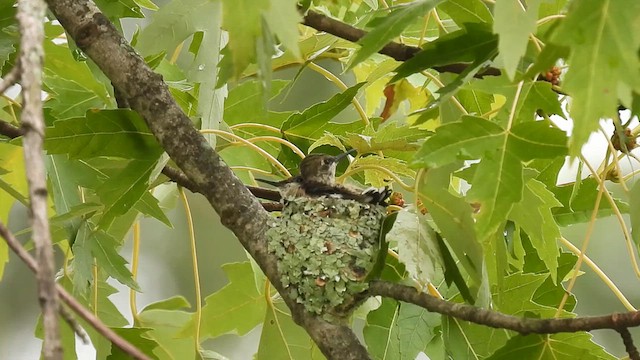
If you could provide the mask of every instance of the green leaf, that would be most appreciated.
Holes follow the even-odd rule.
[[[162,151],[154,136],[150,132],[147,126],[139,115],[132,110],[119,110],[88,111],[86,117],[69,119],[55,122],[53,126],[46,128],[46,135],[45,148],[49,154],[69,154],[70,159],[83,158],[89,158],[101,156],[112,156],[145,160],[156,159]]]
[[[436,134],[428,139],[421,148],[415,155],[415,161],[411,164],[426,167],[438,167],[459,160],[477,159],[483,156],[485,152],[495,149],[500,145],[500,141],[504,135],[504,130],[498,125],[482,118],[469,116],[463,116],[459,122],[449,123],[438,127]]]
[[[164,359],[196,359],[196,354],[193,338],[195,334],[192,333],[190,337],[178,336],[180,332],[190,320],[192,316],[190,313],[178,310],[170,310],[153,308],[143,310],[139,315],[138,320],[138,327],[151,329],[145,335],[145,337],[158,343],[162,344],[159,358]]]
[[[447,359],[484,359],[506,343],[509,337],[509,333],[501,329],[495,329],[463,321],[447,316],[442,316],[442,334],[444,342],[444,346],[448,355]]]
[[[100,0],[96,2],[96,3],[100,9],[116,26],[120,26],[119,19],[129,17],[136,18],[143,18],[144,16],[140,8],[137,3],[133,0],[120,0],[116,1],[108,0]]]
[[[103,270],[110,276],[117,280],[121,283],[135,290],[140,291],[138,284],[133,279],[132,274],[126,266],[127,262],[117,251],[122,246],[116,239],[109,234],[101,230],[93,230],[89,222],[84,222],[80,227],[76,241],[73,246],[74,254],[74,273],[77,279],[73,281],[84,288],[83,282],[90,278],[92,271],[91,269],[94,263],[94,257],[98,267]]]
[[[153,196],[150,192],[145,192],[140,199],[135,205],[135,209],[148,216],[150,216],[158,220],[166,225],[170,228],[174,228],[171,223],[164,211],[160,208],[158,199]]]
[[[392,157],[386,157],[384,158],[377,155],[369,155],[371,156],[357,157],[350,165],[351,169],[355,170],[363,166],[376,166],[390,171],[398,176],[402,176],[415,177],[415,171],[409,168],[405,162],[399,159]],[[394,179],[384,172],[374,169],[364,169],[365,183],[375,187],[383,187]]]
[[[107,229],[116,216],[123,215],[138,203],[148,189],[150,175],[156,165],[156,161],[141,161],[133,160],[121,171],[116,175],[111,177],[95,190],[105,207],[102,217],[99,224],[100,228]],[[151,205],[151,200],[140,206],[147,211],[146,205]]]
[[[298,25],[303,18],[297,8],[297,0],[270,0],[270,9],[263,14],[265,18],[270,30],[274,33],[287,50],[293,54],[296,59],[301,59],[301,55],[298,43],[299,34]]]
[[[404,125],[399,126],[391,123],[385,126],[381,126],[375,131],[371,131],[371,128],[366,128],[364,132],[354,133],[348,133],[343,137],[348,145],[355,149],[361,154],[392,150],[397,151],[411,151],[415,150],[419,147],[418,143],[432,133],[415,127]]]
[[[211,15],[218,7],[218,0],[172,0],[161,8],[150,17],[152,21],[138,34],[136,49],[144,56],[159,53],[163,51],[173,51],[179,44],[198,31],[204,31],[208,29],[211,22]]]
[[[394,82],[410,75],[433,67],[462,62],[468,63],[474,62],[478,59],[487,58],[487,54],[492,52],[498,47],[498,37],[492,33],[489,27],[483,24],[473,23],[467,23],[463,29],[442,36],[424,46],[423,49],[414,56],[400,65],[396,70],[396,74],[389,82]]]
[[[578,190],[576,195],[572,196],[574,186],[569,185],[567,186],[561,186],[550,189],[558,200],[562,203],[563,207],[554,209],[553,214],[556,221],[560,226],[565,226],[577,223],[589,221],[592,213],[599,190],[597,181],[592,178],[582,179],[582,184]],[[597,217],[599,218],[615,214],[609,201],[602,201],[598,210]],[[629,205],[618,199],[614,198],[615,203],[621,213],[625,213],[629,212]]]
[[[517,335],[510,339],[507,344],[492,355],[488,360],[503,360],[521,358],[533,358],[541,360],[568,360],[579,359],[592,360],[615,359],[617,358],[608,353],[600,346],[593,342],[591,334],[584,332],[579,332],[575,333],[565,333],[549,335]]]
[[[233,263],[223,265],[223,269],[230,282],[220,290],[205,299],[206,303],[202,310],[202,322],[201,326],[202,336],[215,337],[227,333],[234,333],[240,335],[244,335],[254,328],[263,320],[267,304],[261,288],[257,288],[254,279],[254,272],[249,262]],[[193,325],[193,319],[188,324]]]
[[[428,225],[425,217],[417,214],[414,209],[398,211],[397,218],[391,230],[387,235],[387,240],[397,242],[399,260],[405,265],[406,270],[413,278],[418,280],[424,286],[431,282],[436,282],[438,272],[443,268],[443,263],[435,237],[435,231]]]
[[[518,1],[497,1],[494,8],[495,20],[493,30],[499,37],[498,47],[500,52],[500,57],[503,61],[504,67],[509,78],[514,79],[520,60],[525,54],[529,37],[536,29],[536,22],[540,0],[533,0],[526,3],[526,7]]]
[[[566,151],[565,143],[566,139],[562,131],[552,128],[546,122],[527,122],[516,125],[509,132],[492,122],[479,118],[464,116],[461,121],[443,125],[438,128],[435,135],[429,138],[417,153],[413,164],[428,167],[437,167],[459,160],[482,159],[476,170],[468,196],[469,200],[478,204],[480,208],[477,218],[478,234],[483,238],[492,234],[505,219],[513,204],[521,200],[523,188],[523,168],[522,161],[528,161],[534,158],[552,158],[564,155]],[[486,179],[495,179],[487,182]]]
[[[316,104],[306,109],[301,113],[295,113],[288,118],[282,126],[282,130],[286,135],[291,136],[299,137],[311,140],[321,137],[328,122],[350,105],[352,100],[356,95],[358,91],[365,83],[364,82],[354,85],[343,92],[335,95],[327,101]]]
[[[148,328],[136,328],[117,328],[111,329],[118,335],[126,340],[138,349],[147,355],[153,357],[154,351],[157,348],[161,346],[157,341],[150,339],[147,333],[152,329]],[[109,360],[129,359],[130,355],[116,346],[112,346],[111,354],[106,359]]]
[[[262,86],[260,81],[246,81],[229,91],[229,95],[225,101],[224,108],[224,120],[229,125],[236,125],[242,123],[251,123],[253,122],[262,123],[267,109],[264,109],[264,104],[262,92]],[[268,98],[272,99],[279,95],[282,90],[289,84],[289,81],[283,80],[273,80],[269,87],[270,92]]]
[[[148,305],[142,310],[142,312],[154,310],[178,310],[183,309],[191,307],[189,303],[183,296],[173,296],[173,297],[155,302]]]
[[[640,45],[640,2],[631,0],[623,1],[608,1],[593,2],[583,1],[572,2],[566,17],[553,34],[550,41],[556,44],[570,47],[570,56],[568,60],[569,69],[563,79],[563,90],[572,96],[571,113],[574,124],[570,145],[570,155],[577,156],[593,131],[597,130],[600,118],[611,118],[616,116],[619,99],[626,100],[631,98],[631,91],[640,92],[640,69],[637,52],[629,49],[638,49]]]
[[[374,359],[414,359],[421,352],[425,352],[427,344],[438,335],[436,329],[440,322],[440,315],[429,312],[422,308],[412,304],[403,303],[390,299],[383,298],[381,306],[367,315],[366,324],[363,330],[363,334],[369,351]],[[384,338],[387,341],[379,341]]]
[[[266,308],[258,351],[255,357],[256,360],[277,359],[311,359],[316,358],[313,354],[317,351],[312,341],[304,330],[295,324],[285,304],[281,301],[273,302],[273,306]]]
[[[195,33],[190,49],[195,55],[192,63],[186,71],[188,80],[199,84],[198,88],[197,114],[201,117],[201,129],[218,129],[223,120],[223,109],[224,100],[227,95],[227,86],[218,87],[216,85],[219,73],[220,52],[223,38],[221,27],[222,21],[222,1],[212,1],[201,6],[201,10],[208,14],[208,21],[204,21],[197,26],[199,31]],[[214,147],[217,139],[215,134],[203,134],[209,144]]]
[[[61,43],[53,40],[65,32],[62,26],[49,23],[45,25],[46,36],[48,41],[43,42],[46,56],[49,61],[45,61],[44,66],[44,77],[43,81],[45,89],[57,93],[57,91],[67,94],[67,92],[73,96],[82,95],[78,98],[90,99],[94,101],[93,97],[94,95],[101,99],[102,103],[96,102],[92,105],[101,108],[107,105],[111,105],[113,101],[110,96],[103,83],[96,79],[96,77],[91,71],[86,62],[77,60],[72,54],[67,43]],[[64,112],[64,103],[75,108],[82,107],[85,111],[89,109],[91,104],[84,105],[59,99],[56,95],[54,103],[59,103],[60,107],[55,109]],[[48,101],[44,107],[49,106]],[[57,90],[58,85],[62,87]],[[77,92],[81,94],[73,94]]]
[[[321,146],[328,145],[336,147],[342,151],[346,151],[346,149],[338,137],[331,133],[325,132],[322,136],[309,146],[308,152],[312,152],[315,149]]]
[[[542,183],[534,179],[529,179],[525,186],[522,199],[519,203],[515,204],[510,213],[509,218],[516,222],[528,235],[539,256],[544,262],[549,270],[554,283],[557,281],[556,276],[557,272],[559,251],[557,242],[561,236],[560,230],[552,215],[552,208],[562,206],[562,205]]]
[[[523,169],[520,160],[509,151],[498,150],[485,154],[476,171],[472,183],[472,187],[468,193],[468,200],[479,205],[480,209],[476,218],[478,235],[483,239],[495,232],[503,222],[514,204],[521,200],[523,188]]]
[[[493,17],[485,2],[481,0],[449,0],[438,5],[438,9],[443,11],[457,24],[461,27],[466,23],[485,23],[489,24],[493,22]]]
[[[567,155],[567,137],[565,132],[556,128],[552,127],[545,121],[536,121],[534,122],[527,122],[519,124],[512,128],[508,140],[508,147],[517,157],[523,161],[529,161],[535,159],[550,158],[548,159]]]
[[[351,69],[356,65],[378,51],[401,34],[404,29],[416,19],[422,17],[444,0],[422,0],[403,6],[399,6],[390,13],[385,15],[379,19],[375,19],[375,27],[357,42],[361,47],[352,58],[347,67],[347,71]]]
[[[13,53],[16,52],[19,39],[17,18],[15,16],[17,7],[14,6],[14,2],[10,1],[5,1],[0,6],[0,69],[2,69]]]
[[[269,9],[269,1],[263,1],[256,2],[252,0],[223,0],[223,24],[225,29],[229,34],[229,41],[227,46],[230,51],[226,56],[231,56],[234,77],[239,76],[256,57],[256,44],[258,40],[262,35],[262,27],[263,21],[262,14]]]
[[[504,277],[500,288],[496,288],[493,292],[493,296],[497,309],[504,313],[519,316],[524,316],[528,313],[536,314],[542,317],[552,317],[555,313],[556,309],[535,303],[531,300],[537,290],[544,282],[548,276],[547,274],[531,274],[515,273]]]
[[[480,284],[480,275],[483,259],[482,251],[475,232],[471,206],[461,198],[453,195],[448,190],[450,183],[450,173],[459,167],[455,164],[445,167],[428,169],[421,179],[418,196],[431,215],[438,229],[466,271],[476,284]]]

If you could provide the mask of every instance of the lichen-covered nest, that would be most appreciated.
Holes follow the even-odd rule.
[[[375,265],[380,247],[379,237],[382,221],[385,215],[385,207],[327,197],[319,198],[297,198],[289,199],[283,208],[281,216],[274,221],[267,233],[269,241],[269,250],[277,255],[281,281],[285,287],[291,287],[291,296],[299,303],[303,304],[307,311],[318,314],[345,317],[358,305],[358,294],[367,289],[365,280]]]

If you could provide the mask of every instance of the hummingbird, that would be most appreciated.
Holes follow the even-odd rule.
[[[310,154],[302,160],[299,166],[299,175],[280,181],[272,181],[261,179],[256,179],[261,182],[269,184],[278,188],[283,199],[295,197],[315,197],[326,196],[358,201],[364,203],[386,205],[386,200],[391,193],[391,189],[386,187],[381,189],[371,188],[364,190],[357,189],[339,184],[335,183],[335,178],[336,168],[339,162],[355,151],[355,149],[351,150],[335,156],[324,154]]]

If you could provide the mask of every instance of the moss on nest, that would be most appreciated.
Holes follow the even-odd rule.
[[[382,221],[385,215],[385,208],[381,206],[365,204],[354,201],[327,197],[318,198],[294,198],[287,201],[280,216],[272,224],[267,233],[270,251],[276,254],[279,259],[278,267],[283,285],[291,288],[290,295],[299,303],[303,304],[307,311],[317,314],[345,317],[359,304],[358,294],[366,290],[368,285],[364,280],[374,267],[380,247],[379,238]]]

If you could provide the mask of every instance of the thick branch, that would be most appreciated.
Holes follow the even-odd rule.
[[[171,96],[161,76],[153,72],[142,59],[90,0],[48,0],[48,4],[58,20],[80,48],[96,63],[128,102],[131,108],[141,115],[166,152],[208,200],[219,215],[223,224],[231,230],[259,265],[279,292],[287,294],[279,279],[275,256],[269,253],[264,235],[270,216],[196,129]],[[294,320],[305,328],[328,359],[369,359],[368,354],[355,335],[348,327],[330,324],[305,312],[303,308],[288,296],[283,296],[292,312]]]
[[[541,319],[525,318],[507,315],[501,313],[464,304],[450,302],[436,298],[426,293],[418,292],[415,288],[398,284],[380,281],[375,281],[370,284],[368,292],[371,296],[379,295],[414,304],[434,312],[479,324],[495,328],[509,329],[524,334],[536,333],[543,334],[566,332],[588,331],[598,329],[617,329],[636,326],[640,325],[640,311],[618,314],[611,314],[607,316],[554,319]]]
[[[63,288],[60,284],[56,284],[55,289],[57,293],[65,304],[94,328],[99,333],[131,357],[138,360],[150,360],[147,356],[127,341],[118,335],[102,322],[90,311],[84,307]],[[0,224],[0,237],[4,238],[8,245],[33,273],[38,273],[39,266],[35,259],[24,249],[15,237],[1,221]]]
[[[322,14],[309,10],[303,20],[303,24],[319,31],[322,31],[352,42],[356,42],[367,34],[367,32],[326,16]],[[379,51],[380,54],[386,55],[398,61],[405,61],[411,58],[422,49],[394,42],[390,42]],[[433,69],[439,72],[445,72],[461,74],[469,65],[460,63],[433,67]],[[479,78],[489,75],[496,76],[501,74],[500,70],[495,68],[488,68],[474,75]]]
[[[43,21],[46,9],[46,5],[43,0],[20,0],[17,15],[20,31],[20,55],[23,107],[21,119],[25,132],[23,141],[26,173],[29,188],[30,206],[30,216],[38,266],[36,277],[38,286],[38,297],[42,309],[44,333],[43,359],[62,359],[63,355],[58,318],[59,303],[55,280],[55,264],[47,214],[47,196],[46,175],[43,154],[44,123],[41,96],[44,48],[42,44],[44,40],[44,25]]]

